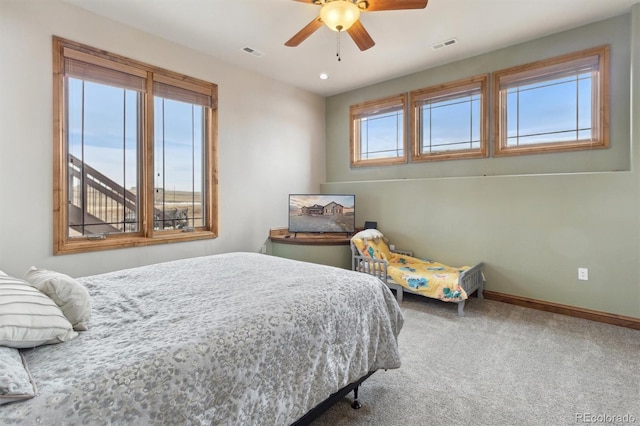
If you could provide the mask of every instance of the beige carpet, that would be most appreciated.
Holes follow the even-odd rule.
[[[455,305],[413,296],[406,296],[401,306],[406,322],[399,339],[403,365],[400,369],[376,372],[360,388],[359,399],[363,406],[359,411],[351,409],[352,393],[317,420],[314,425],[522,425],[640,424],[640,331],[539,311],[488,300],[469,299],[463,318],[457,317]]]

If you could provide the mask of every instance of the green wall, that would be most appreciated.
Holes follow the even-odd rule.
[[[633,317],[640,318],[640,199],[637,149],[640,145],[640,113],[631,113],[633,104],[639,110],[640,65],[640,4],[636,4],[631,13],[568,31],[328,98],[326,104],[327,130],[327,183],[321,186],[324,193],[356,193],[357,225],[367,220],[377,220],[380,228],[398,248],[413,249],[418,256],[434,258],[455,265],[484,261],[487,290]],[[611,124],[609,149],[577,152],[411,164],[351,169],[349,165],[349,105],[575,51],[604,44],[611,44]],[[577,280],[577,267],[589,268],[589,281]]]
[[[272,255],[292,259],[308,262],[316,263],[333,266],[345,269],[351,269],[351,251],[349,245],[341,245],[327,246],[321,245],[317,246],[311,245],[284,244],[272,242],[267,252]]]

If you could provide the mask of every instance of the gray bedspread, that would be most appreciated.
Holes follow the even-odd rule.
[[[334,392],[373,370],[398,368],[401,364],[396,340],[404,319],[392,294],[382,282],[371,276],[341,269],[250,253],[230,253],[151,265],[78,279],[89,289],[93,302],[93,313],[90,328],[71,341],[25,351],[27,363],[38,388],[38,396],[29,400],[0,406],[0,422],[14,424],[72,425],[88,424],[175,425],[211,424],[234,425],[286,425],[293,422]]]

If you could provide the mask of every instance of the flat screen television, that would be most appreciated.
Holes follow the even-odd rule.
[[[289,214],[288,231],[292,233],[351,233],[355,232],[355,194],[289,194]]]

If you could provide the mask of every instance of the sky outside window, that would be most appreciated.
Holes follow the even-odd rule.
[[[480,94],[461,97],[452,99],[428,101],[420,107],[421,114],[422,138],[421,148],[423,153],[440,152],[451,150],[476,149],[480,148]]]
[[[134,189],[137,185],[138,117],[139,92],[72,78],[68,78],[69,153],[82,160],[120,185],[128,189]],[[200,191],[202,187],[203,135],[203,107],[182,102],[155,97],[156,109],[164,107],[164,116],[160,119],[156,118],[156,165],[159,172],[164,171],[164,178],[167,188],[183,191]]]
[[[555,142],[567,142],[591,139],[591,98],[592,84],[591,73],[583,73],[569,77],[565,77],[507,89],[507,115],[508,145],[518,145]]]
[[[155,171],[154,176],[156,188],[163,188],[167,191],[171,190],[195,192],[200,192],[202,187],[203,137],[203,120],[204,108],[200,106],[164,98],[154,97],[155,107],[154,153]]]
[[[403,139],[402,135],[403,129],[403,115],[402,111],[393,111],[369,116],[360,120],[361,134],[361,155],[363,159],[371,159],[391,157],[401,157],[403,154]]]
[[[105,175],[118,184],[127,189],[136,188],[138,176],[137,167],[138,133],[138,103],[141,95],[135,91],[73,78],[68,78],[68,102],[69,138],[68,147],[69,153]]]

